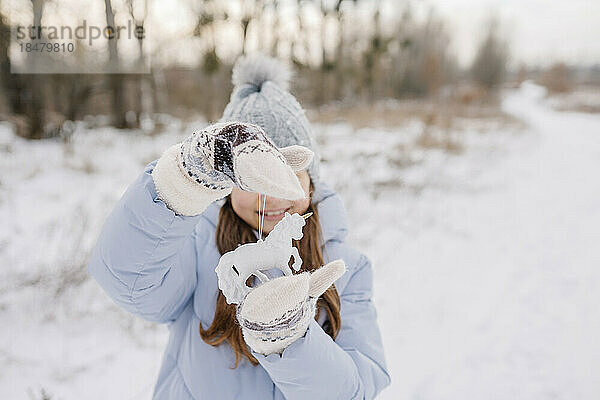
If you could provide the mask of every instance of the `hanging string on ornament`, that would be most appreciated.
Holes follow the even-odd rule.
[[[262,235],[264,227],[264,219],[266,211],[266,195],[262,195],[263,198],[262,207],[261,209],[261,195],[259,192],[258,197],[258,240],[261,241],[262,239]]]
[[[263,212],[262,223],[260,227],[260,236],[262,240],[262,237],[263,229],[265,229],[265,215],[267,212],[267,195],[265,194],[263,194]]]

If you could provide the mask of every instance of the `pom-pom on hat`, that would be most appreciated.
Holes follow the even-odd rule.
[[[307,171],[316,189],[319,181],[319,162],[320,158],[316,146],[316,142],[309,122],[305,116],[305,112],[295,98],[288,91],[291,72],[287,66],[278,60],[259,54],[239,57],[233,69],[232,80],[234,88],[229,102],[220,121],[237,121],[255,124],[261,127],[276,146],[280,148],[292,145],[298,145],[307,147],[313,151],[314,155],[312,162],[307,166]]]
[[[232,76],[232,82],[236,88],[245,84],[249,84],[255,87],[259,90],[265,82],[269,81],[279,86],[283,91],[289,91],[289,81],[291,77],[291,72],[288,66],[272,58],[260,55],[241,57],[236,63],[233,69]]]

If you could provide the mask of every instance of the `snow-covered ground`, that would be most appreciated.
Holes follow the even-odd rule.
[[[376,296],[393,383],[381,398],[389,399],[600,399],[600,245],[600,115],[554,112],[537,104],[544,94],[540,88],[526,85],[521,91],[508,94],[503,103],[503,109],[528,123],[530,128],[521,134],[493,133],[505,140],[500,146],[481,147],[443,162],[418,196],[412,196],[401,189],[380,197],[361,217],[362,221],[387,221],[366,233],[376,237],[366,249],[373,257],[377,267]]]
[[[543,90],[528,84],[505,95],[503,109],[529,124],[524,130],[508,125],[467,121],[466,129],[448,133],[463,149],[457,153],[418,144],[424,128],[418,120],[394,129],[356,129],[344,124],[315,126],[324,158],[322,176],[340,192],[347,206],[351,227],[350,240],[372,259],[375,270],[375,298],[393,384],[382,393],[381,399],[595,399],[600,398],[600,249],[600,115],[556,112],[542,101]],[[192,128],[172,120],[163,134],[153,136],[80,126],[67,145],[59,141],[27,142],[13,136],[8,126],[0,124],[0,322],[0,399],[149,399],[167,338],[167,328],[135,319],[116,307],[86,273],[86,259],[110,209],[146,163],[157,157],[167,146],[186,136]],[[433,129],[429,135],[449,135]]]

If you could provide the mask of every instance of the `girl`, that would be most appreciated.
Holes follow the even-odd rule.
[[[90,260],[89,271],[117,304],[146,320],[169,324],[170,336],[154,393],[153,399],[373,399],[390,382],[372,299],[372,272],[370,260],[344,242],[347,231],[344,208],[340,197],[318,178],[319,162],[309,124],[301,107],[287,89],[289,71],[275,60],[258,56],[239,60],[233,71],[234,91],[223,115],[222,122],[207,128],[168,149],[159,159],[146,166],[145,170],[128,189],[106,221]],[[215,271],[221,255],[268,234],[285,213],[314,213],[306,220],[302,239],[293,242],[303,261],[299,273],[307,275],[333,260],[342,259],[348,270],[327,289],[323,289],[304,326],[294,325],[294,334],[274,336],[272,349],[258,346],[259,341],[239,325],[235,304],[229,304],[219,288]],[[282,271],[274,268],[264,271],[273,282],[298,276],[280,278]],[[264,297],[264,310],[270,310],[277,306]],[[247,284],[256,290],[257,282],[250,279]]]

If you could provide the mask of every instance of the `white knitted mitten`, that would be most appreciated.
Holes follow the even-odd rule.
[[[315,316],[317,299],[340,277],[346,272],[346,266],[342,259],[338,259],[323,266],[312,273],[306,272],[290,276],[282,276],[266,282],[250,291],[237,307],[236,316],[242,328],[243,336],[246,342],[255,352],[266,355],[277,353],[281,354],[285,348],[305,334],[311,318]]]
[[[200,214],[212,202],[228,195],[235,185],[243,190],[291,200],[304,198],[305,194],[294,172],[306,168],[310,163],[314,154],[310,149],[295,145],[278,149],[259,126],[245,123],[231,122],[215,124],[193,134],[183,141],[168,148],[158,161],[152,173],[158,196],[172,210],[179,214],[190,216]]]

